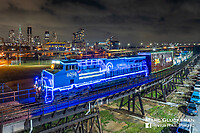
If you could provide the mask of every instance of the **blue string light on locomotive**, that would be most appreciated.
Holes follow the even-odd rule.
[[[124,78],[125,79],[138,76],[148,76],[149,72],[147,65],[146,58],[145,56],[141,56],[137,57],[130,57],[118,58],[106,59],[102,58],[98,59],[71,60],[53,61],[50,69],[43,70],[41,74],[41,79],[36,78],[35,85],[36,89],[37,89],[41,90],[45,103],[47,103],[52,102],[55,98],[55,94],[67,94],[63,92],[70,92],[70,90],[74,90],[79,91],[81,87],[92,86],[95,88],[95,86],[105,83],[111,83],[111,82],[120,80]]]

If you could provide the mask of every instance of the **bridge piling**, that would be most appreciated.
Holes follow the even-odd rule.
[[[126,106],[124,105],[128,104],[127,107],[128,111],[135,113],[136,113],[136,109],[135,111],[136,108],[140,111],[142,116],[144,116],[145,115],[143,106],[141,96],[142,95],[138,92],[139,93],[133,93],[131,98],[131,95],[128,95],[128,99],[124,104],[124,98],[121,98],[121,100],[119,108],[121,110],[123,106]],[[136,103],[136,98],[137,96],[139,103],[139,107]],[[132,111],[130,110],[130,106],[132,103]]]

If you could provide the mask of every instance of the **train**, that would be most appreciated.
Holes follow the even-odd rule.
[[[151,60],[148,59],[148,54],[139,55],[132,57],[107,58],[83,59],[78,60],[72,59],[62,60],[58,60],[52,61],[51,69],[42,70],[41,74],[41,78],[36,78],[34,84],[37,94],[39,94],[40,99],[43,99],[45,103],[49,103],[54,101],[58,96],[62,95],[62,98],[66,96],[67,97],[74,94],[78,93],[82,91],[86,93],[85,88],[99,89],[103,86],[110,84],[114,84],[117,82],[121,82],[130,78],[145,77],[152,73],[149,64],[151,64]],[[170,60],[166,60],[166,56],[159,56],[159,58],[165,58],[164,61],[171,62],[173,58],[171,52],[172,51],[168,52],[171,56]],[[170,64],[173,65],[173,63]],[[164,59],[159,59],[162,60]]]
[[[179,54],[174,56],[173,65],[180,65],[182,63],[186,61],[193,56],[193,51],[184,51],[180,53]]]
[[[139,56],[146,56],[148,69],[149,69],[149,73],[155,73],[161,71],[162,71],[171,67],[172,65],[173,67],[173,51],[160,51],[158,52],[146,52],[138,53]]]

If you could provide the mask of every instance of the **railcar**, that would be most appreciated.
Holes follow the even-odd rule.
[[[146,52],[138,53],[138,55],[142,56],[146,56],[148,69],[149,69],[149,73],[156,73],[164,70],[169,68],[173,66],[173,51],[161,51],[157,52]]]
[[[43,70],[41,73],[41,79],[36,78],[35,84],[36,90],[40,91],[45,102],[46,103],[52,102],[55,98],[56,94],[63,95],[73,95],[70,90],[78,93],[81,89],[85,87],[92,86],[93,89],[97,89],[109,83],[121,82],[128,77],[133,78],[137,76],[148,76],[149,71],[147,66],[146,57],[144,56],[140,56],[138,57],[131,57],[117,58],[107,59],[103,58],[95,59],[89,59],[75,60],[71,59],[59,61],[53,61],[50,69]]]

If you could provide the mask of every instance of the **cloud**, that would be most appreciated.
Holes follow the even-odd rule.
[[[7,38],[8,34],[8,30],[13,29],[17,30],[19,24],[21,24],[23,29],[23,33],[26,34],[26,27],[30,25],[33,27],[33,35],[40,35],[43,39],[45,30],[53,31],[57,32],[59,40],[71,40],[73,31],[74,33],[80,28],[85,28],[86,40],[93,42],[100,41],[104,41],[108,37],[115,35],[124,44],[128,43],[147,42],[187,41],[190,40],[197,41],[200,29],[200,22],[199,18],[200,12],[199,8],[200,2],[196,0],[192,0],[188,1],[184,0],[156,0],[152,1],[146,0],[76,0],[0,0],[0,19],[1,17],[0,28],[3,33],[0,33],[0,36]]]

